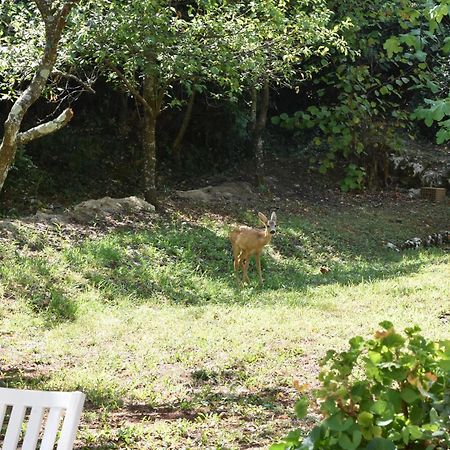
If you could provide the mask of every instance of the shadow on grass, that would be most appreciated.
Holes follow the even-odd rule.
[[[32,257],[11,257],[0,270],[0,277],[6,284],[14,287],[15,295],[23,296],[34,311],[39,313],[48,327],[76,320],[78,312],[77,294],[91,290],[97,291],[103,300],[113,303],[123,298],[130,298],[137,303],[151,300],[183,305],[197,305],[214,303],[243,304],[260,299],[259,292],[298,292],[300,301],[304,292],[313,287],[333,285],[354,285],[369,280],[373,281],[389,279],[414,273],[420,270],[427,258],[421,258],[422,252],[442,254],[442,250],[411,251],[397,254],[383,248],[379,241],[379,235],[370,236],[376,224],[369,227],[364,235],[356,234],[341,223],[335,224],[330,217],[328,223],[322,221],[320,230],[313,222],[295,217],[286,222],[272,241],[273,251],[265,251],[262,258],[264,286],[259,287],[253,258],[249,270],[250,286],[240,290],[234,278],[231,246],[225,234],[194,223],[178,220],[158,220],[149,231],[117,230],[97,240],[89,240],[51,256],[39,254]],[[321,266],[328,266],[330,271],[323,274],[319,271]],[[363,228],[367,221],[358,225]]]
[[[126,404],[119,410],[113,413],[114,421],[119,423],[125,421],[130,423],[160,421],[182,420],[194,421],[198,418],[207,414],[222,414],[227,415],[228,410],[234,410],[236,406],[241,406],[251,408],[256,406],[273,413],[278,411],[281,414],[285,414],[285,408],[286,404],[291,404],[291,399],[283,401],[281,400],[286,392],[285,388],[279,388],[268,388],[259,390],[255,392],[247,392],[239,394],[235,394],[219,391],[209,393],[204,395],[200,394],[194,394],[189,402],[179,401],[168,404],[153,405],[141,404]]]
[[[0,367],[0,387],[23,389],[23,388],[30,389],[41,390],[45,388],[46,384],[50,378],[50,376],[44,373],[39,373],[36,364],[31,364],[27,367],[10,367],[4,368]]]
[[[66,277],[65,269],[53,260],[45,256],[38,255],[26,256],[16,254],[14,258],[10,254],[7,263],[0,268],[0,281],[6,285],[14,298],[22,298],[32,311],[40,315],[48,327],[52,327],[60,323],[75,321],[77,314],[77,304],[71,293],[70,287]]]
[[[167,301],[184,305],[197,305],[207,303],[246,303],[246,296],[242,297],[233,275],[231,246],[227,238],[205,227],[179,221],[168,223],[160,222],[149,231],[137,233],[124,231],[112,233],[98,241],[91,241],[65,252],[65,258],[72,271],[79,272],[111,302],[118,297],[131,297],[135,300],[143,302],[158,294]],[[309,236],[307,226],[303,241],[292,233],[276,236],[272,244],[282,259],[272,258],[267,252],[263,257],[263,274],[266,279],[265,286],[256,289],[273,290],[283,289],[300,293],[312,287],[335,284],[351,285],[363,282],[388,279],[417,272],[424,264],[419,252],[404,255],[391,253],[370,241],[359,242],[357,246],[348,244],[348,235],[342,240],[339,235],[325,236],[314,231]],[[253,287],[257,286],[256,271],[252,260],[249,272]],[[320,267],[326,264],[332,269],[324,275],[320,271]],[[301,247],[302,242],[308,246],[306,250]],[[332,263],[337,258],[341,263]]]

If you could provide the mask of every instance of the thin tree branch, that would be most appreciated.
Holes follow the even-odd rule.
[[[91,84],[86,82],[85,82],[78,77],[72,74],[63,72],[59,70],[55,69],[52,72],[52,74],[57,75],[63,78],[69,79],[74,81],[84,88],[87,92],[94,94],[96,93]]]

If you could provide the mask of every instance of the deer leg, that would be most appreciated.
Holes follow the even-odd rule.
[[[260,253],[256,253],[255,256],[255,260],[258,273],[259,277],[260,284],[263,284],[263,280],[262,275],[261,268]]]
[[[247,272],[250,260],[250,255],[246,255],[246,256],[243,262],[243,282],[251,283],[250,282]]]
[[[239,281],[239,277],[238,273],[240,264],[240,253],[238,248],[234,246],[233,245],[234,267],[234,271],[237,281]]]

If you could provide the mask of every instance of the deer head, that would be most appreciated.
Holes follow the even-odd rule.
[[[258,216],[261,222],[265,225],[266,229],[266,233],[270,233],[271,235],[275,234],[276,230],[276,225],[277,227],[276,220],[277,220],[275,212],[272,212],[270,220],[262,213],[258,211]]]

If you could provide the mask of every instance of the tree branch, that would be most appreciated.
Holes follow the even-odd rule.
[[[69,79],[74,81],[80,85],[88,92],[94,94],[96,93],[91,84],[86,82],[85,82],[78,77],[72,74],[63,72],[59,70],[55,69],[52,72],[52,74],[57,75],[64,78]]]
[[[43,17],[47,17],[51,15],[51,11],[49,7],[49,6],[45,0],[35,0],[35,2],[42,16]]]
[[[148,103],[145,99],[138,91],[129,81],[119,69],[113,64],[108,60],[104,61],[108,67],[117,75],[120,80],[126,87],[136,100],[137,100],[147,109],[152,113],[153,113],[152,107]]]
[[[50,121],[32,128],[24,132],[20,132],[17,136],[17,145],[24,145],[36,139],[59,130],[65,126],[72,118],[74,114],[72,108],[66,108],[60,115],[54,119]]]

